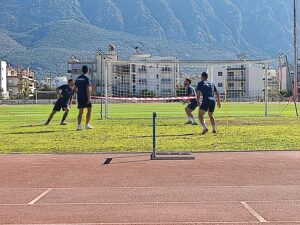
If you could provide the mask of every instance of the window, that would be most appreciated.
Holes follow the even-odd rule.
[[[136,65],[134,63],[132,66],[132,72],[136,72]]]
[[[171,78],[162,78],[162,83],[166,84],[170,84],[172,82]]]
[[[171,72],[171,68],[167,66],[166,66],[162,68],[162,72]]]
[[[139,68],[139,72],[146,72],[147,70],[146,71],[146,66],[141,66],[141,68]]]
[[[223,87],[223,83],[218,83],[218,87],[221,88]]]
[[[135,83],[136,81],[136,75],[134,73],[132,76],[132,82]]]
[[[159,85],[157,85],[157,90],[159,90]]]
[[[228,72],[228,76],[234,76],[234,72]]]
[[[234,83],[229,82],[228,85],[228,87],[234,87]]]
[[[137,86],[133,85],[133,90],[134,94],[136,91],[136,87]]]
[[[159,75],[157,74],[156,78],[159,79]]]
[[[148,83],[147,82],[147,80],[148,79],[143,78],[139,79],[139,83],[144,84]]]
[[[218,72],[218,76],[223,76],[223,72]]]
[[[10,79],[8,79],[8,84],[12,84],[14,82]]]

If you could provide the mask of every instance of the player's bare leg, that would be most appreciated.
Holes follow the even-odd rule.
[[[52,111],[52,113],[50,114],[48,119],[47,122],[44,123],[44,125],[49,125],[49,124],[53,118],[56,113],[56,111]]]
[[[77,130],[81,130],[82,129],[81,126],[82,119],[84,111],[84,108],[80,108],[82,109],[79,109],[78,120],[78,126]]]
[[[90,108],[87,108],[88,112],[87,110],[86,119],[86,129],[93,129],[93,127],[89,124],[90,122],[92,110],[91,106]]]
[[[213,113],[214,112],[208,112],[208,113],[210,120],[213,130],[213,133],[216,134],[217,133],[216,128],[216,124],[215,119]]]
[[[69,113],[69,109],[67,108],[64,109],[65,112],[61,121],[60,125],[66,125],[68,124],[64,121],[67,119]]]
[[[187,106],[185,109],[186,115],[187,113],[188,121],[186,124],[197,125],[197,123],[193,114],[192,113],[193,111]]]
[[[207,133],[208,132],[208,128],[207,128],[204,118],[204,116],[205,114],[207,112],[201,109],[199,111],[199,120],[201,125],[203,129],[202,133],[203,135]]]

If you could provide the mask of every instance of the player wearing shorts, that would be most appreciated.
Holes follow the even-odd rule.
[[[198,104],[196,97],[197,97],[195,89],[191,85],[191,80],[187,78],[184,83],[184,85],[186,89],[186,96],[189,97],[193,97],[196,99],[191,99],[184,103],[190,103],[186,106],[185,111],[186,113],[188,118],[188,122],[185,124],[197,125],[197,123],[193,114],[193,111],[197,108]]]
[[[61,121],[60,125],[67,125],[67,123],[65,121],[68,115],[72,102],[72,98],[74,94],[74,90],[75,84],[73,79],[69,79],[67,85],[63,85],[57,88],[56,90],[59,97],[54,107],[52,112],[49,117],[47,121],[44,125],[49,125],[50,122],[56,113],[60,111],[61,109],[65,112]]]
[[[200,106],[199,113],[199,120],[203,128],[203,132],[202,133],[203,135],[207,133],[208,131],[204,118],[205,113],[208,112],[209,117],[212,125],[213,130],[213,134],[216,134],[216,125],[214,116],[213,116],[216,104],[216,100],[217,101],[217,105],[220,109],[221,106],[220,97],[218,90],[212,82],[208,81],[208,73],[204,72],[201,77],[202,81],[198,83],[197,90],[197,99],[199,103],[200,97],[202,94],[202,102]],[[216,99],[215,97],[216,94]]]
[[[82,130],[81,124],[84,111],[85,108],[87,108],[86,120],[86,124],[85,128],[88,129],[93,129],[93,127],[89,124],[91,116],[92,109],[91,96],[91,81],[88,77],[89,70],[87,66],[86,65],[82,67],[82,70],[83,74],[77,78],[75,83],[76,87],[77,95],[77,100],[79,112],[78,117],[78,125],[77,130]]]

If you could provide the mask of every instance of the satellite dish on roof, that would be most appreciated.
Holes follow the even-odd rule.
[[[108,47],[109,52],[113,52],[116,51],[116,47],[112,44],[111,43]]]

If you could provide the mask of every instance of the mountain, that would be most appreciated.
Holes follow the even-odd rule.
[[[183,59],[227,59],[234,58],[237,53],[245,53],[252,58],[276,58],[279,52],[284,52],[292,56],[293,12],[293,1],[279,0],[0,0],[1,11],[0,18],[0,57],[10,63],[30,66],[40,72],[41,77],[46,72],[66,72],[65,63],[72,54],[82,58],[91,57],[94,51],[98,49],[106,50],[107,46],[112,43],[116,45],[120,56],[126,59],[133,51],[134,47],[139,46],[142,51],[164,56],[173,55]]]

